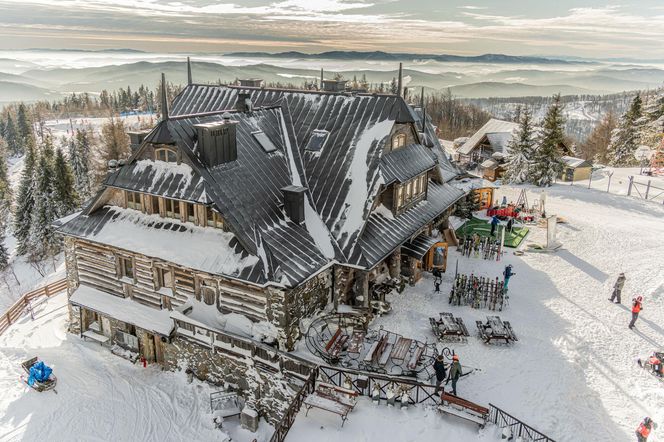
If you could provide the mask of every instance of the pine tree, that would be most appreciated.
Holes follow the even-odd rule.
[[[9,263],[9,253],[5,245],[5,229],[2,227],[0,227],[0,271],[4,270],[8,267]]]
[[[28,253],[30,262],[38,262],[53,256],[58,253],[60,245],[59,239],[56,235],[52,224],[58,217],[55,178],[55,169],[53,148],[51,138],[46,136],[36,168],[34,192],[34,205],[28,239],[29,248]]]
[[[54,163],[54,202],[56,205],[56,210],[58,217],[62,217],[73,212],[78,204],[78,197],[74,188],[74,177],[72,171],[63,154],[61,149],[57,147]]]
[[[8,221],[11,204],[11,187],[9,181],[7,172],[6,155],[7,150],[6,148],[6,144],[2,138],[0,138],[0,230],[4,230]]]
[[[457,202],[455,210],[455,215],[461,218],[467,219],[471,219],[473,216],[473,212],[479,210],[479,201],[477,197],[476,198],[475,193],[472,189],[469,194],[468,194]]]
[[[34,144],[28,144],[26,147],[26,153],[24,161],[24,167],[22,173],[17,196],[14,220],[14,235],[17,241],[17,254],[23,255],[28,251],[29,247],[28,240],[34,206],[34,193],[35,183],[34,178],[35,174],[36,156]]]
[[[528,181],[530,172],[530,167],[535,147],[534,144],[534,131],[531,114],[527,109],[523,110],[519,109],[518,112],[520,116],[519,128],[510,141],[507,152],[506,163],[506,170],[504,176],[504,181],[508,183],[520,184]]]
[[[5,125],[4,138],[7,144],[10,155],[16,156],[20,155],[23,151],[20,141],[20,137],[12,118],[11,115],[7,115],[7,121]]]
[[[89,156],[91,144],[89,132],[77,130],[75,137],[70,140],[69,147],[69,159],[74,178],[75,188],[76,192],[81,199],[85,200],[90,196],[91,184],[89,168]]]
[[[34,133],[32,123],[30,119],[27,114],[27,109],[24,103],[20,103],[17,112],[17,117],[18,133],[20,138],[21,148],[21,152],[23,152],[23,146],[34,140]]]
[[[621,118],[617,128],[613,130],[610,143],[608,149],[607,157],[611,166],[615,166],[622,167],[626,166],[637,165],[638,161],[634,156],[634,152],[640,144],[640,128],[642,113],[642,101],[639,93],[633,100],[629,108]]]
[[[543,122],[541,131],[538,138],[538,145],[533,154],[533,161],[530,170],[530,181],[535,184],[541,187],[550,186],[558,175],[562,172],[563,165],[561,158],[560,146],[564,144],[564,117],[560,94],[553,96],[553,101],[549,107]]]

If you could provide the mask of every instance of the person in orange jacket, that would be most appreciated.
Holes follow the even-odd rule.
[[[651,431],[653,426],[653,421],[647,416],[639,426],[636,431],[637,441],[640,442],[646,442]]]
[[[643,299],[642,296],[638,296],[637,298],[633,299],[632,306],[632,319],[629,325],[629,328],[632,329],[635,325],[636,321],[638,318],[639,314],[642,309],[642,303]]]

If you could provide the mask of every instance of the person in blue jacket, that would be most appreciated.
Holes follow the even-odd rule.
[[[511,277],[515,275],[516,275],[512,270],[512,265],[510,264],[505,267],[504,273],[503,271],[504,279],[504,289],[507,289],[508,284]]]
[[[490,235],[494,237],[495,233],[496,228],[500,221],[497,216],[494,215],[492,218],[491,223],[491,231]]]

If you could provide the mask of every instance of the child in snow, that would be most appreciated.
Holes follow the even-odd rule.
[[[497,227],[500,221],[499,221],[498,217],[494,215],[492,218],[491,223],[491,231],[490,236],[494,236],[495,234],[496,227]]]
[[[642,309],[642,303],[643,299],[642,296],[638,296],[637,298],[633,299],[632,308],[632,319],[629,325],[629,328],[632,329],[635,325],[636,321],[638,318],[639,314]]]
[[[453,362],[450,368],[448,381],[452,380],[452,390],[455,397],[457,394],[456,387],[458,379],[462,376],[462,369],[461,365],[459,361],[459,356],[454,354],[453,358]]]
[[[621,303],[621,293],[625,283],[626,278],[624,273],[620,273],[620,274],[613,288],[613,292],[612,297],[608,299],[612,302],[616,299],[615,303]]]
[[[653,421],[647,416],[639,426],[636,431],[637,441],[640,442],[646,442],[649,435],[652,429],[653,425]]]
[[[516,275],[512,270],[512,265],[510,264],[505,267],[504,273],[503,271],[504,281],[504,289],[506,290],[510,279],[511,277]]]
[[[446,375],[446,368],[444,362],[443,354],[439,354],[436,358],[433,365],[436,377],[436,394],[440,390],[441,384],[445,381]]]

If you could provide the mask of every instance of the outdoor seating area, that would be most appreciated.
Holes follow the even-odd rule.
[[[431,367],[436,350],[433,345],[396,334],[381,328],[377,329],[364,329],[364,322],[356,315],[346,314],[344,315],[330,315],[314,321],[309,328],[305,341],[309,350],[329,363],[357,370],[401,376],[421,377],[429,379],[434,372]]]
[[[439,313],[439,319],[433,318],[429,318],[430,324],[433,331],[437,338],[442,341],[466,341],[466,338],[470,335],[464,323],[462,318],[458,317],[455,318],[452,313],[446,312]]]
[[[513,343],[518,340],[513,330],[509,321],[503,321],[497,316],[487,316],[487,320],[484,324],[480,321],[476,321],[477,326],[480,338],[487,344],[503,343],[507,345]]]

